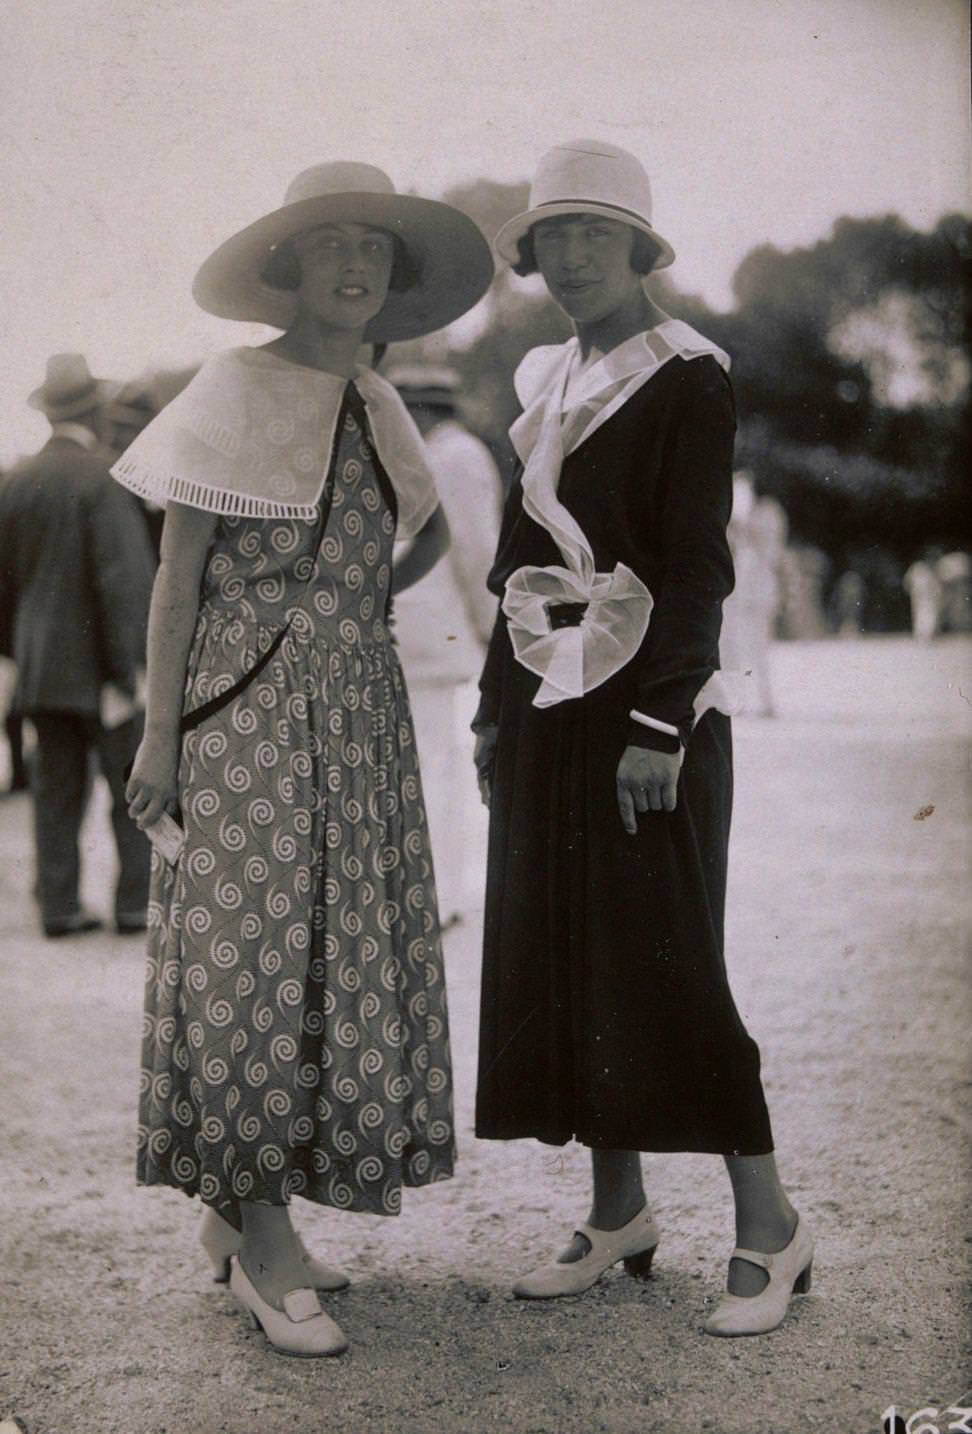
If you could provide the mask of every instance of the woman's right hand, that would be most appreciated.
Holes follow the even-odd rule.
[[[161,738],[147,733],[139,745],[126,788],[129,815],[141,831],[155,823],[163,812],[174,813],[178,803],[177,780],[178,776],[179,744],[178,732],[171,738]]]
[[[490,806],[492,774],[498,737],[498,728],[494,725],[477,729],[474,757],[481,799],[486,808]]]

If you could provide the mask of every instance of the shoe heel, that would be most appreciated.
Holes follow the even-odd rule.
[[[221,1258],[210,1256],[213,1273],[212,1278],[214,1283],[221,1284],[228,1284],[230,1279],[231,1269],[230,1257]]]
[[[650,1277],[652,1264],[657,1245],[653,1245],[645,1250],[625,1258],[623,1264],[625,1271],[634,1278],[645,1279]]]
[[[805,1294],[809,1292],[811,1288],[812,1278],[812,1259],[798,1276],[793,1286],[793,1293],[798,1294]]]
[[[251,1328],[259,1332],[263,1333],[263,1326],[258,1316],[252,1309],[248,1309],[248,1315]]]

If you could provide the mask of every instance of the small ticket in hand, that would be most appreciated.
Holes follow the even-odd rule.
[[[186,840],[185,832],[168,813],[163,812],[156,821],[144,829],[144,834],[165,859],[172,864],[176,861]]]

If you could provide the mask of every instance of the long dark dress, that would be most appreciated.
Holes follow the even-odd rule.
[[[713,358],[672,359],[565,459],[557,495],[589,537],[599,572],[626,562],[648,586],[655,602],[647,637],[635,658],[598,689],[545,709],[530,705],[540,680],[516,662],[501,614],[490,645],[477,723],[499,723],[491,801],[476,1131],[483,1138],[533,1137],[557,1145],[574,1138],[592,1147],[761,1154],[774,1148],[759,1076],[759,1052],[735,1010],[723,957],[723,919],[732,789],[730,720],[712,709],[692,728],[692,700],[717,665],[721,604],[733,584],[725,531],[730,509],[734,418],[729,384]],[[617,807],[616,768],[626,744],[646,734],[628,719],[632,708],[678,726],[688,738],[675,812],[644,814],[635,837],[624,832]],[[519,477],[511,490],[490,587],[499,595],[516,567],[561,561],[552,538],[523,512]]]

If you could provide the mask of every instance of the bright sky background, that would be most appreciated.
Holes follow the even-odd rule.
[[[98,376],[125,378],[157,365],[187,363],[231,343],[259,341],[267,331],[227,324],[196,311],[188,291],[197,264],[226,235],[279,204],[290,177],[307,165],[338,156],[377,162],[402,186],[435,197],[453,182],[480,177],[527,179],[539,154],[560,139],[592,136],[616,142],[639,153],[653,177],[657,226],[679,251],[672,281],[721,308],[730,305],[732,271],[751,246],[768,241],[785,248],[823,236],[837,215],[897,212],[917,227],[931,227],[944,211],[971,208],[967,92],[968,13],[967,0],[150,0],[0,0],[0,187],[4,204],[1,261],[0,462],[40,446],[46,425],[23,404],[53,350],[81,350]]]

